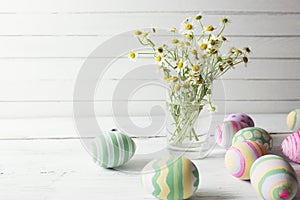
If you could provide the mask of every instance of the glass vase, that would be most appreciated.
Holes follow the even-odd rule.
[[[215,146],[214,131],[211,131],[212,113],[209,112],[206,106],[199,103],[192,102],[180,103],[176,103],[169,101],[166,102],[167,110],[167,140],[168,144],[167,146],[168,152],[172,155],[180,156],[184,156],[193,159],[202,159],[208,156],[211,151]]]

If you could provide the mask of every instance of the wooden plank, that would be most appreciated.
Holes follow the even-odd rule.
[[[39,101],[27,102],[21,101],[17,102],[0,102],[0,119],[11,118],[32,118],[39,117],[43,118],[48,117],[72,117],[74,112],[73,107],[73,102],[57,101],[52,102],[50,101]],[[270,101],[266,100],[257,101],[245,100],[240,101],[236,100],[234,101],[213,101],[217,107],[219,112],[223,112],[232,113],[237,112],[260,113],[287,113],[295,108],[299,108],[300,100],[295,101],[283,100]],[[132,116],[144,116],[148,115],[154,106],[158,106],[164,109],[165,107],[165,101],[147,101],[128,101],[128,110],[118,110],[117,114],[121,116],[127,116],[128,112]],[[94,102],[95,110],[97,116],[114,116],[112,102],[108,101],[98,101]],[[153,109],[151,114],[156,116],[159,115],[164,114],[163,111]],[[119,106],[127,102],[118,101],[113,103]],[[87,116],[90,114],[86,112],[82,114]],[[82,103],[83,107],[84,103]]]
[[[85,36],[94,35],[113,35],[126,31],[130,31],[141,28],[154,26],[159,28],[168,29],[173,26],[180,27],[181,22],[188,17],[192,17],[197,13],[192,13],[126,13],[84,14],[14,14],[2,14],[0,20],[2,27],[0,31],[1,36],[13,35],[14,36],[30,36],[34,35],[59,36],[74,36],[81,35]],[[229,13],[225,15],[233,22],[229,24],[225,32],[227,36],[233,35],[254,36],[286,36],[295,35],[299,36],[300,28],[298,24],[299,14],[287,15],[283,14],[273,15],[258,14],[254,15],[241,14],[235,15]],[[206,15],[202,18],[205,25],[209,25],[218,26],[220,21],[224,16],[224,14],[217,14],[211,15]]]
[[[0,37],[0,58],[79,58],[88,57],[94,49],[100,46],[105,41],[111,38],[106,36],[72,37],[66,37],[68,36],[60,37],[41,36],[33,37],[12,37],[6,36],[4,37]],[[291,37],[287,38],[279,37],[264,38],[256,37],[236,37],[224,45],[224,48],[234,46],[242,48],[245,46],[250,46],[253,52],[250,57],[259,58],[268,58],[299,59],[298,49],[297,49],[300,44],[300,37]],[[137,40],[133,40],[136,44],[130,42],[129,38],[125,36],[118,39],[121,40],[114,40],[116,44],[111,43],[111,48],[117,48],[121,45],[128,47],[128,52],[135,47],[138,42]],[[115,58],[119,55],[115,55],[110,51],[100,53],[102,54],[95,57],[111,57]],[[164,41],[169,41],[171,37],[158,37],[157,39]],[[132,38],[134,36],[128,36]],[[124,52],[125,56],[127,52]]]
[[[47,117],[35,116],[37,117],[13,118],[0,118],[0,140],[13,140],[20,139],[24,140],[53,139],[63,139],[84,137],[89,136],[93,136],[96,132],[89,129],[84,133],[79,134],[74,120],[73,116],[65,117]],[[143,138],[157,135],[161,136],[166,133],[164,129],[157,131],[154,127],[150,129],[146,127],[150,126],[154,126],[158,125],[157,122],[166,120],[166,115],[149,115],[144,113],[144,115],[138,116],[132,115],[128,116],[114,115],[97,117],[98,124],[102,132],[107,132],[113,128],[117,128],[129,135],[134,137]],[[275,133],[289,133],[290,131],[286,124],[287,111],[283,114],[265,114],[267,113],[260,114],[250,113],[246,108],[235,112],[217,113],[214,114],[210,125],[213,131],[216,125],[222,123],[224,117],[228,114],[239,112],[247,112],[253,119],[257,127],[261,127],[270,132]],[[81,119],[87,121],[87,122],[93,118],[86,117]],[[129,117],[132,120],[129,124],[127,120]],[[144,130],[142,131],[136,131],[138,130]]]
[[[171,1],[173,2],[154,0],[150,3],[146,3],[136,0],[125,2],[121,0],[116,0],[107,2],[94,0],[75,0],[71,3],[67,0],[46,0],[42,2],[38,0],[29,0],[25,2],[21,0],[11,0],[8,2],[0,2],[0,11],[3,12],[51,12],[55,13],[60,12],[128,12],[145,12],[157,11],[161,12],[172,11],[182,12],[193,11],[219,11],[217,10],[226,11],[251,11],[258,12],[256,11],[267,12],[299,12],[299,2],[295,0],[286,1],[282,0],[267,0],[263,1],[255,0],[251,0],[243,2],[236,0],[229,0],[222,2],[217,2],[206,0],[200,2],[197,0],[192,0],[185,2],[179,0]]]
[[[213,94],[214,99],[219,100],[260,100],[300,100],[300,94],[296,92],[300,85],[300,80],[290,80],[275,81],[271,80],[252,80],[248,81],[232,80],[225,80],[223,81],[217,80],[214,85]],[[0,83],[0,97],[1,101],[62,101],[66,100],[69,101],[73,100],[73,93],[75,85],[74,81],[63,81],[57,80],[55,81],[27,81],[21,82],[7,81]],[[148,80],[104,80],[99,82],[98,86],[95,93],[95,100],[160,100],[164,100],[166,95],[166,89],[162,86],[160,86],[158,81]],[[75,100],[81,100],[88,101],[93,100],[86,96],[76,98]],[[86,81],[82,87],[90,88],[91,83],[87,82]]]
[[[84,59],[0,59],[0,71],[4,72],[6,73],[0,73],[0,80],[12,80],[21,82],[31,80],[75,80],[84,62]],[[244,68],[242,64],[229,72],[223,76],[224,80],[236,79],[245,80],[252,79],[285,80],[298,80],[300,72],[300,60],[292,60],[280,59],[276,60],[270,59],[250,59],[249,63],[247,68]],[[126,77],[125,75],[145,65],[154,65],[153,67],[149,67],[143,70],[146,73],[140,73],[139,76],[134,79],[151,79],[156,80],[162,78],[157,72],[157,68],[155,63],[152,58],[146,59],[138,59],[137,62],[131,62],[126,58],[120,58],[110,65],[109,66],[102,79],[109,80],[130,79],[131,77]],[[100,62],[108,61],[112,59],[94,59]],[[98,69],[101,69],[100,65]]]

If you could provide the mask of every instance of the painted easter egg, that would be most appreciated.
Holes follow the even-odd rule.
[[[235,113],[237,114],[232,114],[226,117],[225,117],[224,121],[236,121],[245,123],[249,126],[247,127],[254,127],[255,125],[253,119],[248,115],[244,113]]]
[[[287,119],[287,125],[289,129],[295,132],[298,131],[300,131],[300,109],[296,109],[292,111],[288,114]]]
[[[192,196],[197,189],[199,184],[199,174],[197,168],[192,161],[187,158],[183,157],[172,157],[165,157],[151,161],[143,168],[141,177],[143,186],[145,190],[152,194],[156,198],[164,200],[175,200],[186,199]]]
[[[239,141],[250,140],[258,142],[264,145],[269,151],[272,149],[273,145],[273,140],[271,136],[268,132],[261,128],[255,127],[249,127],[240,130],[234,135],[232,140],[232,144],[234,144]]]
[[[297,192],[298,188],[298,183],[296,174],[294,170],[290,164],[285,160],[283,158],[276,155],[266,155],[261,157],[254,162],[250,171],[250,175],[251,183],[256,192],[260,198],[264,199],[281,200],[292,200],[295,196]]]
[[[281,149],[284,155],[290,159],[291,160],[295,162],[300,164],[300,132],[296,132],[289,135],[289,136],[284,139],[281,145]]]
[[[236,133],[240,130],[246,127],[248,127],[248,125],[242,122],[234,121],[226,121],[220,126],[219,124],[216,128],[216,133],[215,135],[217,144],[222,147],[225,148],[229,148],[232,144],[232,139],[235,133]]]
[[[251,167],[255,160],[264,155],[267,154],[267,150],[264,146],[257,142],[251,141],[241,141],[243,142],[239,142],[232,146],[228,149],[225,155],[225,163],[226,167],[230,174],[231,174],[235,177],[244,180],[249,180],[250,176],[250,171]]]
[[[102,134],[96,137],[92,143],[92,153],[94,161],[102,167],[107,168],[111,168],[120,166],[124,164],[130,160],[133,156],[135,152],[136,148],[135,142],[129,137],[126,135],[116,130],[111,130],[113,131],[110,131],[106,134]]]

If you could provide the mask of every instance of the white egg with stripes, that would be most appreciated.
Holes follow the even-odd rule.
[[[113,129],[107,133],[97,136],[92,143],[92,155],[95,162],[99,165],[104,168],[112,168],[120,166],[124,164],[130,160],[133,156],[135,152],[136,148],[136,145],[134,141],[128,136],[122,133],[117,130]]]

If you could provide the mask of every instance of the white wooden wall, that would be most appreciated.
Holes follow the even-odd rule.
[[[223,16],[228,16],[232,22],[225,33],[231,41],[230,45],[244,46],[249,44],[252,50],[249,66],[245,68],[241,66],[227,74],[224,78],[224,82],[226,93],[226,108],[228,112],[241,111],[255,113],[283,113],[300,106],[300,49],[300,1],[296,0],[249,0],[245,1],[235,0],[218,1],[206,0],[172,0],[168,1],[156,0],[147,1],[139,0],[114,0],[108,1],[90,0],[0,0],[0,9],[0,117],[45,117],[72,116],[72,103],[74,84],[78,71],[88,55],[105,40],[119,33],[153,25],[160,27],[169,27],[179,24],[185,17],[192,16],[201,11],[209,23],[217,24]],[[104,92],[97,92],[95,107],[98,115],[111,115],[111,92],[123,75],[143,62],[151,63],[148,59],[133,64],[123,57],[117,61],[105,75],[103,82]],[[130,102],[130,113],[137,115],[144,115],[154,105],[164,105],[163,91],[152,88],[135,94]],[[149,78],[146,73],[138,79],[126,80],[130,82],[141,81],[145,78]],[[216,103],[221,105],[225,98],[221,96],[216,95]]]

